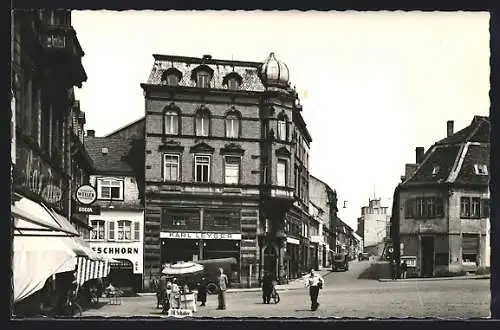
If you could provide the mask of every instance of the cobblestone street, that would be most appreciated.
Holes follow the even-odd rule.
[[[343,273],[329,273],[325,275],[326,287],[320,292],[319,301],[321,305],[316,313],[309,310],[310,304],[307,289],[301,288],[280,291],[281,301],[278,305],[263,305],[260,292],[231,292],[227,294],[228,308],[222,311],[216,310],[217,296],[209,295],[206,307],[199,307],[194,317],[319,317],[387,318],[392,317],[403,318],[407,317],[457,318],[461,319],[465,318],[488,317],[490,302],[490,283],[488,279],[475,280],[471,279],[457,280],[381,282],[374,280],[365,280],[357,279],[357,275],[367,263],[354,263],[350,271]],[[123,298],[122,305],[106,305],[98,309],[92,309],[84,312],[84,316],[119,316],[123,317],[140,316],[150,317],[161,316],[160,310],[155,308],[155,296],[143,296],[139,297]]]

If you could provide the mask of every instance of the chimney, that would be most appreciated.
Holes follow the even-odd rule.
[[[209,60],[213,58],[212,57],[211,55],[203,55],[203,59],[205,60]]]
[[[448,120],[447,123],[447,137],[451,137],[449,136],[453,135],[454,131],[454,121],[452,120]]]
[[[418,147],[414,150],[416,150],[416,163],[419,164],[421,163],[423,159],[424,151],[425,149],[422,147]]]
[[[95,130],[87,130],[87,136],[90,137],[95,137]]]

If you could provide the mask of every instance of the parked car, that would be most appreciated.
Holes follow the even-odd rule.
[[[344,271],[348,271],[349,269],[349,259],[347,254],[340,253],[335,255],[334,254],[332,269],[332,271],[342,270]]]
[[[369,260],[369,256],[368,253],[359,253],[358,258],[359,261],[368,260]]]

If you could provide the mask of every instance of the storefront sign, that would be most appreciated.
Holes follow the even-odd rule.
[[[299,243],[299,240],[291,237],[287,237],[286,239],[287,243],[298,245],[299,245],[300,241]]]
[[[401,256],[401,262],[406,261],[407,267],[416,267],[417,257],[415,256]]]
[[[16,148],[16,168],[14,185],[37,195],[41,197],[46,203],[58,206],[60,209],[64,208],[64,200],[63,196],[65,191],[65,181],[62,177],[56,170],[52,168],[22,142],[18,141]]]
[[[87,185],[81,185],[77,190],[75,196],[78,202],[85,205],[89,205],[95,202],[95,201],[97,197],[97,193],[93,186]]]
[[[213,240],[217,239],[222,240],[241,240],[241,233],[226,233],[204,232],[160,232],[160,238],[179,239],[196,239]]]
[[[73,209],[73,213],[78,214],[86,214],[99,215],[101,212],[100,206],[98,205],[75,205]]]
[[[428,232],[432,231],[433,227],[432,224],[419,224],[419,232],[421,233]]]
[[[125,247],[93,247],[92,249],[96,252],[98,253],[105,254],[139,254],[139,248]]]
[[[143,274],[143,243],[139,241],[129,242],[98,242],[90,241],[90,246],[96,253],[106,255],[111,258],[122,262],[123,265],[127,265],[129,270],[136,274]]]

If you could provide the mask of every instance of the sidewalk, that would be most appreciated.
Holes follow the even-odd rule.
[[[415,278],[399,279],[395,280],[389,279],[378,279],[379,282],[393,282],[398,281],[402,282],[423,281],[433,281],[454,280],[471,280],[486,279],[490,279],[490,275],[464,275],[466,276],[445,277],[422,278]]]

